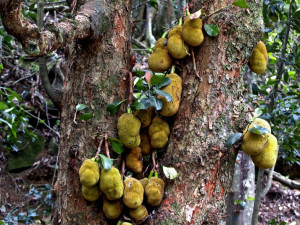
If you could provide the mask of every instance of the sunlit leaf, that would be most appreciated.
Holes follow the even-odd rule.
[[[249,8],[249,7],[246,2],[245,0],[237,0],[233,2],[232,5],[239,6],[237,7],[244,8]]]
[[[102,154],[99,154],[99,156],[100,156],[103,167],[105,170],[109,170],[111,167],[113,163],[112,159],[109,158]]]
[[[76,106],[75,110],[78,111],[80,111],[88,107],[84,104],[80,104],[76,105]]]
[[[163,171],[165,176],[169,179],[174,179],[178,177],[178,174],[176,170],[174,169],[176,168],[171,167],[167,167],[163,166]]]

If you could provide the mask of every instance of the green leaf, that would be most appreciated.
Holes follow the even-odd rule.
[[[93,117],[93,113],[91,112],[87,113],[86,113],[80,116],[79,119],[82,120],[88,120],[92,118]]]
[[[100,158],[101,156],[101,161],[103,166],[105,170],[109,170],[111,167],[113,163],[112,159],[109,158],[102,154],[99,154]]]
[[[155,75],[152,76],[150,80],[150,84],[153,85],[159,85],[163,82],[164,78],[164,74],[160,75],[155,74]]]
[[[252,83],[252,90],[253,94],[258,95],[259,91],[259,87],[254,83]]]
[[[7,121],[2,119],[1,117],[0,119],[0,124],[2,122],[8,125],[10,129],[12,129],[12,125]]]
[[[252,124],[255,126],[247,130],[250,132],[260,135],[264,135],[266,133],[270,133],[270,130],[264,127],[258,125],[254,123]]]
[[[219,33],[219,29],[217,25],[213,24],[205,24],[204,27],[205,30],[208,35],[213,37],[218,35]]]
[[[168,77],[164,77],[162,81],[157,87],[159,89],[160,89],[170,84],[171,84],[171,79]]]
[[[241,133],[235,133],[231,135],[227,140],[225,144],[226,147],[229,148],[241,138],[243,134]]]
[[[119,110],[123,102],[127,100],[126,99],[118,102],[116,102],[109,104],[106,108],[106,110],[112,114],[112,115],[117,113]]]
[[[0,110],[3,110],[8,108],[7,104],[4,102],[0,102]]]
[[[150,101],[150,105],[151,105],[158,111],[162,109],[162,104],[161,100],[156,97],[152,96],[150,96],[149,101]]]
[[[254,199],[255,201],[255,198],[249,195],[247,198],[247,200],[253,201]]]
[[[246,2],[245,0],[237,0],[233,2],[232,5],[239,6],[237,7],[244,8],[249,8],[249,7]]]
[[[113,149],[116,153],[120,154],[124,152],[123,144],[122,143],[119,139],[113,138],[108,137],[108,141],[109,141]]]
[[[178,177],[178,174],[176,170],[174,169],[176,168],[171,167],[167,167],[163,166],[163,171],[165,176],[169,179],[174,179]]]
[[[159,95],[165,98],[167,98],[165,99],[169,102],[173,100],[172,96],[168,93],[164,91],[156,89],[154,89],[154,92]]]
[[[84,104],[78,104],[75,109],[77,110],[75,111],[80,111],[88,107]]]
[[[130,106],[130,108],[134,111],[146,109],[144,104],[137,100],[133,102]]]

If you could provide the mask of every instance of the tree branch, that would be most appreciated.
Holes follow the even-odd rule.
[[[279,181],[281,183],[293,189],[299,189],[300,191],[300,182],[297,182],[288,178],[285,177],[279,173],[274,171],[273,174],[273,180]],[[267,172],[270,170],[265,170],[265,172]]]

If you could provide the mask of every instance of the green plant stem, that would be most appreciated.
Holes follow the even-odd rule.
[[[117,225],[122,225],[122,221],[119,220],[117,223]]]
[[[170,73],[171,74],[175,73],[175,65],[172,65]]]
[[[151,179],[152,175],[153,177],[154,172],[152,169],[149,174],[148,179]]]
[[[167,36],[168,32],[169,31],[165,31],[161,37],[161,38],[165,38]]]
[[[262,184],[263,180],[264,171],[263,169],[259,169],[258,174],[256,188],[255,199],[253,212],[252,216],[252,220],[251,225],[257,225],[258,223],[258,216],[260,204],[262,188]]]
[[[159,176],[158,177],[158,172],[155,172],[155,177],[158,178]]]
[[[178,24],[180,26],[182,26],[182,18],[180,18]]]
[[[127,113],[131,114],[130,113],[132,112],[130,107],[127,108]]]

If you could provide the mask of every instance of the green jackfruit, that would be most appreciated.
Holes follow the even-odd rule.
[[[114,219],[118,218],[121,214],[123,210],[123,203],[121,199],[116,200],[112,201],[109,201],[105,196],[103,199],[103,211],[105,215],[108,219]]]
[[[133,209],[139,207],[142,203],[143,202],[144,190],[142,185],[137,179],[133,178],[127,178],[124,182],[124,186],[125,186],[124,190],[123,203],[129,208]]]
[[[149,180],[148,178],[144,178],[140,180],[139,180],[145,190],[146,185],[148,184]]]
[[[202,20],[199,18],[194,19],[190,19],[190,17],[187,17],[184,22],[182,29],[182,36],[184,41],[189,45],[195,47],[199,45],[203,42],[204,38],[202,31]]]
[[[169,117],[167,116],[172,116],[177,113],[180,104],[182,89],[182,79],[177,74],[173,73],[171,74],[167,74],[169,75],[165,76],[171,79],[171,84],[168,85],[162,89],[164,91],[168,93],[172,96],[172,101],[168,102],[164,97],[159,96],[163,104],[162,109],[159,113],[163,116]]]
[[[100,190],[105,194],[108,200],[114,200],[119,199],[122,197],[123,193],[124,185],[120,174],[118,169],[114,167],[112,167],[108,170],[102,169],[101,172],[100,186]]]
[[[148,133],[148,131],[144,132],[143,131],[140,135],[141,139],[140,147],[143,155],[150,155],[152,150],[150,140]]]
[[[143,205],[139,206],[138,208],[134,209],[130,209],[130,215],[132,219],[136,222],[144,220],[148,215],[148,213],[147,208]]]
[[[133,149],[130,149],[130,152],[126,155],[125,162],[127,168],[133,172],[137,174],[137,173],[141,173],[143,168],[142,155],[141,148],[139,147],[137,147]]]
[[[155,72],[163,72],[170,68],[172,64],[172,57],[169,55],[167,46],[164,45],[166,41],[166,38],[160,38],[156,43],[152,54],[149,56],[148,61],[148,65],[151,70]]]
[[[265,44],[261,41],[259,41],[259,42],[255,48],[254,47],[253,52],[249,59],[249,63],[248,64],[251,70],[252,71],[258,74],[260,74],[264,72],[266,68],[268,60],[268,55],[267,50]]]
[[[268,133],[266,134],[268,137],[268,141],[264,150],[259,154],[251,157],[253,161],[256,166],[262,169],[268,169],[272,168],[275,164],[277,159],[278,151],[278,147],[277,138],[273,135]]]
[[[83,186],[90,187],[96,185],[99,180],[99,167],[97,163],[91,159],[86,159],[82,164],[79,170],[80,181]]]
[[[135,112],[134,111],[134,115],[141,121],[141,127],[143,128],[148,127],[151,123],[153,116],[153,109],[154,111],[153,107],[149,107],[148,109],[144,110],[139,110]]]
[[[139,131],[140,133],[141,124],[140,120],[134,115],[133,114],[125,113],[119,118],[117,126],[118,128],[118,134],[120,139],[124,146],[128,147],[129,148],[134,148],[139,146],[140,144],[140,138]]]
[[[90,186],[88,187],[82,186],[82,193],[85,199],[89,201],[95,201],[99,198],[100,192],[98,185],[93,185],[95,186]]]
[[[159,148],[157,149],[164,148],[168,141],[168,136],[170,133],[170,131],[168,123],[164,121],[160,118],[158,116],[154,118],[149,128],[149,136],[151,140],[151,146],[154,148]]]
[[[176,26],[172,29],[171,29],[168,35],[168,41],[167,45],[169,54],[174,58],[179,59],[186,57],[189,52],[189,48],[188,45],[185,44],[182,37],[182,26]]]
[[[270,126],[268,122],[262,119],[258,118],[256,118],[251,124],[247,126],[243,133],[244,134],[242,144],[242,150],[247,154],[251,156],[257,155],[261,153],[265,148],[268,141],[269,136],[265,135],[260,135],[247,131],[251,128],[254,127],[254,123],[258,125],[266,128],[270,130],[271,132],[271,130]]]
[[[147,185],[146,184],[145,192],[147,200],[147,203],[152,206],[158,206],[161,202],[164,192],[164,181],[161,179],[156,177],[152,177],[149,181]]]

